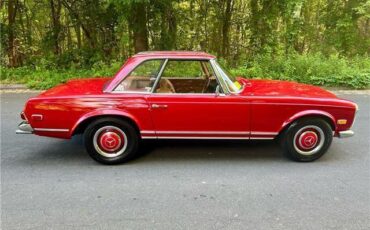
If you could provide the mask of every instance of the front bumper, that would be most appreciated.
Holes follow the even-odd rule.
[[[26,121],[22,121],[18,126],[18,129],[16,130],[16,134],[33,134],[34,131],[30,124]]]
[[[338,137],[341,138],[345,138],[354,136],[354,132],[351,130],[347,130],[345,131],[339,131],[338,133]]]

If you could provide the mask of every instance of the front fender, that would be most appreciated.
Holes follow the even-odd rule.
[[[335,119],[330,113],[324,111],[318,110],[306,110],[297,113],[290,117],[286,120],[284,122],[280,128],[279,132],[281,132],[283,130],[290,124],[296,120],[297,120],[304,117],[311,116],[315,116],[324,117],[330,120],[331,122],[330,126],[334,127],[334,130],[338,129],[337,128],[336,124]]]

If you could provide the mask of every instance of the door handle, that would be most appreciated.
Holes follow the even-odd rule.
[[[152,103],[151,108],[156,109],[163,108],[167,108],[168,106],[169,105],[161,104],[162,105],[157,104],[153,104]]]

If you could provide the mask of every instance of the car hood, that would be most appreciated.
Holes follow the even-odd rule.
[[[91,95],[102,94],[103,92],[103,88],[105,84],[111,78],[100,77],[98,78],[91,78],[81,79],[71,80],[64,84],[59,85],[52,88],[40,94],[39,97],[48,97],[60,96],[83,95]]]
[[[303,97],[326,98],[338,98],[334,94],[319,87],[305,84],[287,81],[271,80],[253,80],[241,79],[242,83],[248,85],[243,92],[243,94],[252,94],[256,96],[282,96]]]

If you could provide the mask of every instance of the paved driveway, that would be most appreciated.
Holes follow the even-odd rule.
[[[354,127],[357,136],[347,139],[335,139],[329,152],[319,160],[313,163],[296,163],[285,159],[277,145],[269,142],[238,143],[224,142],[161,142],[157,147],[140,158],[128,164],[116,166],[103,166],[92,161],[85,152],[79,136],[71,141],[45,138],[31,135],[15,135],[14,131],[19,121],[19,114],[27,97],[33,95],[19,93],[13,94],[2,94],[1,129],[1,193],[2,229],[217,229],[367,229],[370,225],[370,152],[369,147],[370,123],[369,112],[370,100],[369,95],[354,95],[346,94],[342,96],[358,103],[361,109]]]

